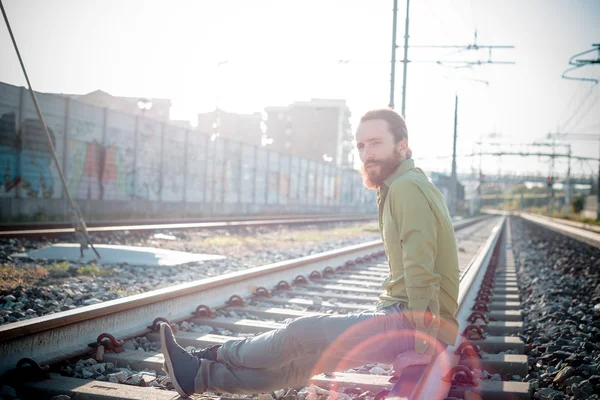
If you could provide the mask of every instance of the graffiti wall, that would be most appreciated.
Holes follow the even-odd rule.
[[[185,190],[185,198],[186,202],[196,202],[201,203],[206,202],[207,188],[207,157],[208,137],[204,135],[193,135],[188,133],[188,140],[185,146],[186,151],[185,154],[186,166],[184,192]]]
[[[137,125],[137,133],[136,138],[135,173],[133,181],[133,196],[144,200],[161,201],[162,182],[161,169],[162,157],[161,153],[162,141],[162,125],[158,122],[142,118],[138,118]]]
[[[254,180],[255,182],[255,198],[254,200],[255,204],[265,204],[267,199],[267,185],[268,163],[268,152],[263,148],[256,148],[256,168]]]
[[[168,125],[164,125],[162,176],[163,180],[162,196],[161,200],[167,202],[180,202],[184,200],[185,157],[183,156],[185,152],[186,130]]]
[[[0,197],[45,198],[60,198],[62,194],[59,175],[50,150],[49,140],[55,148],[59,163],[63,161],[64,147],[64,136],[65,102],[52,103],[51,96],[39,94],[38,100],[41,106],[48,110],[44,115],[48,129],[49,139],[39,122],[31,97],[23,97],[26,93],[15,87],[8,85],[0,84],[0,150],[0,166],[2,175],[2,185],[0,191]]]
[[[106,120],[106,132],[104,142],[104,161],[102,173],[102,189],[101,191],[103,200],[127,200],[134,197],[134,171],[135,137],[136,121],[135,117],[120,113],[108,110]]]
[[[242,162],[241,181],[241,202],[247,204],[254,203],[254,177],[256,172],[255,169],[255,147],[248,144],[242,144],[241,155]]]
[[[289,200],[290,188],[290,156],[281,155],[280,159],[279,172],[279,204],[288,204]]]
[[[52,145],[65,176],[68,190],[75,200],[129,201],[134,200],[175,203],[286,205],[307,205],[364,204],[374,200],[374,194],[365,190],[361,184],[359,175],[355,171],[341,170],[329,164],[280,154],[267,149],[207,135],[197,131],[89,105],[59,95],[37,94],[49,135],[48,139],[39,120],[28,91],[22,88],[0,83],[0,198],[65,199],[63,186],[51,152]]]
[[[224,169],[226,178],[224,181],[225,197],[224,202],[230,204],[234,204],[240,202],[241,178],[241,143],[230,140],[225,141],[225,150],[226,150],[224,163],[225,163]]]
[[[67,181],[67,186],[72,196],[79,199],[103,200],[101,183],[104,159],[104,142],[103,138],[105,111],[101,109],[77,102],[69,102],[67,125],[67,157],[65,165],[65,173]]]

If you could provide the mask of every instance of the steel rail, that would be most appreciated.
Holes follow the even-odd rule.
[[[482,247],[469,267],[461,277],[459,289],[458,308],[456,315],[459,325],[458,331],[462,332],[469,324],[467,320],[472,312],[471,308],[475,302],[477,291],[482,281],[495,249],[500,239],[506,223],[506,217],[503,217],[493,229],[493,233]],[[408,396],[409,400],[446,398],[452,384],[441,379],[453,367],[459,364],[460,356],[454,354],[454,350],[465,340],[459,335],[454,346],[448,346],[445,351],[438,355],[434,362],[427,367],[419,382]]]
[[[581,241],[595,247],[600,247],[600,233],[598,232],[586,229],[584,224],[578,225],[570,221],[563,221],[548,217],[524,213],[519,213],[520,217],[530,222],[534,223],[543,227],[574,239],[578,241]]]
[[[282,280],[292,281],[297,275],[307,275],[314,270],[322,271],[329,266],[343,265],[346,261],[383,251],[383,243],[378,240],[362,244],[287,261],[270,264],[242,271],[183,284],[67,311],[0,326],[0,374],[15,366],[18,360],[24,357],[35,358],[38,362],[48,364],[84,354],[87,350],[87,344],[96,341],[99,332],[109,332],[115,336],[123,339],[144,335],[150,332],[147,327],[154,318],[160,316],[174,322],[189,319],[196,306],[203,304],[215,309],[222,308],[232,292],[244,298],[252,295],[258,286],[275,286]],[[460,229],[478,222],[488,217],[484,216],[465,220],[455,223],[455,229]]]
[[[175,223],[166,221],[150,221],[153,223],[146,223],[143,221],[123,221],[120,222],[112,221],[106,224],[97,223],[87,228],[88,232],[138,231],[155,230],[198,229],[230,228],[235,227],[276,225],[281,224],[296,224],[353,221],[376,220],[376,215],[361,215],[352,216],[344,216],[334,215],[287,217],[280,216],[276,217],[247,219],[241,218],[218,220],[200,220],[196,221],[184,220]],[[74,232],[73,227],[66,227],[68,224],[60,224],[56,225],[50,224],[46,227],[40,226],[36,226],[25,229],[20,229],[18,225],[0,227],[0,237],[31,236],[70,234]]]
[[[257,286],[275,286],[280,280],[290,280],[299,275],[305,275],[315,270],[323,271],[327,266],[334,267],[352,259],[383,250],[383,245],[379,240],[367,243],[282,262],[267,265],[183,284],[67,311],[0,326],[0,374],[6,370],[15,366],[17,361],[25,355],[47,364],[82,354],[85,350],[88,343],[95,342],[99,332],[110,332],[114,337],[125,338],[144,335],[150,332],[147,327],[153,319],[159,316],[175,322],[190,318],[196,306],[203,304],[213,308],[219,308],[227,301],[232,293],[245,297],[250,296]]]
[[[335,217],[342,218],[375,218],[375,213],[324,213],[320,214],[279,214],[259,215],[219,216],[190,218],[159,218],[137,219],[97,220],[86,221],[86,226],[91,227],[117,226],[132,225],[160,225],[169,224],[192,223],[217,222],[244,221],[260,220],[291,219],[306,219],[331,218]],[[42,221],[40,222],[0,223],[0,231],[17,230],[21,228],[24,230],[34,229],[67,228],[71,226],[70,222],[62,221]]]

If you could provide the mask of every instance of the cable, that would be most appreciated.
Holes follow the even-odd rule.
[[[599,64],[600,62],[600,58],[593,60],[588,59],[580,60],[574,60],[578,57],[595,51],[600,51],[600,44],[592,44],[593,48],[583,52],[577,54],[572,56],[569,60],[568,64],[574,66],[568,69],[563,72],[562,78],[571,80],[590,81],[598,84],[600,80],[592,78],[586,78],[567,76],[566,74],[571,71],[575,70],[588,65]]]
[[[591,95],[596,86],[595,84],[594,86],[592,86],[587,94],[576,109],[569,119],[564,123],[561,130],[563,131],[567,131],[567,129],[566,129],[568,125],[579,112],[587,100]]]
[[[39,119],[47,139],[48,145],[57,169],[66,194],[71,207],[71,221],[74,227],[76,237],[80,244],[80,251],[83,259],[83,250],[90,246],[99,259],[101,258],[91,242],[85,222],[79,209],[70,195],[64,175],[62,171],[46,124],[44,119],[36,96],[31,84],[18,47],[9,22],[2,0],[0,0],[0,6],[4,19],[6,25],[27,83]]]
[[[591,102],[590,106],[584,113],[573,127],[571,130],[575,131],[579,125],[584,119],[598,101],[599,99],[600,101],[600,94],[598,95],[597,95],[595,99]]]
[[[578,85],[577,89],[574,91],[572,96],[566,104],[567,104],[560,115],[557,119],[557,121],[561,121],[566,115],[568,110],[570,110],[576,99],[579,95],[585,86],[581,81]]]

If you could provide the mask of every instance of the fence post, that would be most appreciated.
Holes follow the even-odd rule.
[[[269,205],[269,196],[270,176],[270,166],[271,152],[268,150],[266,150],[267,154],[266,155],[266,175],[265,196],[265,205]]]
[[[182,202],[184,205],[184,215],[186,215],[186,208],[185,204],[187,203],[187,196],[188,164],[188,155],[189,129],[185,129],[184,146],[184,152],[183,175],[183,185]]]
[[[239,171],[238,192],[238,204],[242,204],[243,188],[242,181],[243,183],[244,162],[243,158],[244,148],[244,143],[240,142],[238,147],[239,151]],[[237,210],[240,211],[242,210]]]
[[[257,182],[256,184],[257,175],[258,163],[257,159],[258,153],[258,147],[255,145],[253,145],[253,161],[252,178],[251,176],[252,184],[252,204],[256,205],[256,192]]]
[[[227,187],[227,182],[231,179],[228,175],[228,165],[226,155],[227,154],[226,150],[230,149],[232,144],[230,140],[226,140],[228,141],[223,142],[223,154],[221,186],[221,203],[223,208],[226,203],[226,195],[228,194]]]
[[[23,172],[24,171],[23,164],[23,152],[24,148],[25,132],[23,123],[24,105],[25,96],[24,94],[25,88],[21,86],[19,96],[19,101],[18,116],[16,120],[17,124],[17,136],[18,140],[17,145],[17,175],[20,179],[21,183],[15,187],[15,198],[21,198],[21,190],[19,190],[22,185],[24,181]]]
[[[162,193],[164,185],[164,158],[165,136],[165,124],[163,121],[161,124],[161,135],[160,156],[159,179],[158,202],[162,202]]]
[[[211,179],[211,215],[215,215],[215,208],[216,188],[216,168],[217,168],[216,164],[217,156],[216,158],[217,148],[217,137],[215,140],[210,142],[213,152],[213,161]],[[208,153],[207,155],[207,161],[208,159]]]
[[[107,148],[108,111],[108,109],[106,106],[104,109],[103,127],[102,136],[101,150],[102,154],[100,156],[100,163],[99,186],[99,200],[104,200],[104,186],[103,182],[106,164]]]
[[[288,208],[291,203],[292,195],[292,154],[288,155]]]
[[[210,142],[207,136],[203,135],[204,139],[202,145],[204,153],[204,161],[205,159],[204,170],[203,201],[206,207],[208,207],[208,192],[207,190],[209,186],[209,181],[208,168],[209,162],[208,157],[208,153]]]
[[[132,216],[134,216],[136,211],[136,206],[137,200],[136,202],[137,195],[136,197],[137,183],[137,163],[138,143],[139,121],[139,116],[135,116],[134,141],[133,155],[132,188],[131,196],[132,204]]]
[[[306,196],[302,200],[300,197],[300,193],[304,193],[306,195],[306,192],[302,186],[303,186],[302,177],[303,177],[302,170],[302,158],[298,157],[298,203],[299,205],[303,205],[303,200],[305,200]]]
[[[65,176],[65,180],[69,181],[68,180],[69,176],[68,161],[68,155],[69,127],[69,122],[71,103],[71,99],[66,97],[65,102],[65,110],[64,125],[63,152],[63,159],[62,166]],[[62,196],[64,211],[65,218],[66,216],[68,220],[69,212],[69,206],[64,187],[63,190]]]
[[[281,188],[281,176],[282,172],[281,167],[281,159],[282,155],[278,153],[278,168],[277,183],[276,181],[277,187],[277,191],[276,189],[277,197],[277,205],[281,205],[281,192],[280,194]]]

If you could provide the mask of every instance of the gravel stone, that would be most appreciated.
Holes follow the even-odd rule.
[[[221,275],[275,262],[296,258],[366,242],[381,238],[375,224],[343,222],[314,225],[251,227],[197,231],[147,232],[110,232],[94,234],[94,243],[164,248],[175,250],[225,255],[227,259],[191,263],[175,267],[163,267],[133,266],[125,263],[114,266],[95,264],[97,271],[92,275],[82,274],[79,270],[90,266],[73,262],[62,263],[60,269],[51,269],[48,275],[32,284],[15,287],[8,292],[0,290],[0,324],[13,323],[21,320],[99,303],[195,280]],[[11,259],[10,254],[41,248],[53,243],[74,241],[70,236],[40,241],[21,239],[0,239],[0,264],[23,270],[37,267],[55,267],[57,263],[41,260],[33,262],[27,259]],[[331,236],[330,231],[351,228],[350,234],[342,233]],[[229,244],[228,239],[235,235],[240,239]],[[298,235],[308,235],[304,242],[297,239]],[[305,309],[296,305],[297,309]]]
[[[519,276],[519,285],[522,297],[522,310],[524,317],[524,331],[522,337],[526,344],[526,352],[529,357],[529,372],[524,381],[530,382],[530,392],[536,399],[584,399],[589,400],[600,393],[600,388],[592,377],[598,374],[600,355],[600,307],[594,307],[600,303],[600,250],[591,246],[563,236],[519,218],[511,217],[513,252]]]

